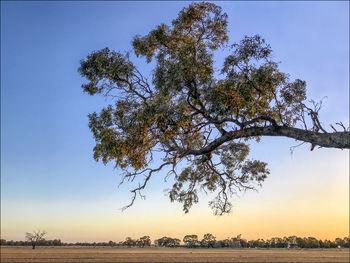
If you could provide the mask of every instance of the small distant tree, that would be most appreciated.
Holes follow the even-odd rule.
[[[219,247],[230,247],[231,245],[231,240],[229,238],[225,238],[227,239],[221,240],[218,242]]]
[[[0,239],[0,244],[1,246],[6,245],[6,240],[4,239]]]
[[[110,240],[108,243],[109,246],[112,247],[116,245],[116,243]]]
[[[216,239],[212,234],[208,233],[204,235],[202,240],[201,242],[201,246],[204,247],[214,247],[215,243],[216,243]]]
[[[241,234],[238,234],[240,235],[236,235],[238,236],[236,237],[231,238],[231,246],[234,247],[241,247]]]
[[[344,247],[345,242],[344,241],[344,240],[340,238],[336,238],[335,241],[336,245],[339,247]]]
[[[176,238],[170,238],[169,248],[170,247],[179,247],[180,245],[180,241],[181,243],[180,239]]]
[[[199,242],[198,240],[198,236],[196,235],[187,235],[183,238],[183,242],[188,246],[186,247],[190,247],[190,248],[198,246]]]
[[[164,236],[164,237],[157,239],[154,241],[155,246],[161,246],[159,247],[167,246],[168,244],[168,240],[172,239],[168,237],[167,237]]]
[[[156,246],[165,247],[176,247],[180,246],[180,239],[168,237],[163,237],[154,241],[154,242]]]
[[[301,248],[305,248],[306,246],[306,242],[305,238],[298,237],[296,238],[297,246]]]
[[[47,232],[46,231],[42,231],[38,230],[37,231],[33,231],[33,233],[31,233],[27,232],[25,238],[25,239],[31,243],[32,247],[32,249],[35,249],[35,246],[39,243],[45,240],[44,237],[45,236]]]
[[[53,245],[56,246],[62,246],[62,241],[60,239],[56,239],[54,240],[53,241]]]
[[[131,237],[127,237],[123,244],[125,246],[131,247],[136,245],[136,240],[132,239]]]
[[[241,247],[245,248],[248,247],[249,244],[248,243],[246,239],[240,239]]]
[[[319,242],[316,238],[312,237],[308,237],[306,241],[307,247],[310,248],[319,248],[320,246]]]
[[[285,237],[286,246],[289,248],[292,248],[297,246],[297,240],[296,242],[297,237],[295,236],[288,236],[290,237]],[[320,241],[321,243],[321,240]]]
[[[141,237],[141,238],[137,240],[137,245],[140,247],[150,246],[151,244],[151,240],[149,236],[145,236]]]

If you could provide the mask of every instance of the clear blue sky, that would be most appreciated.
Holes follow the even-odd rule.
[[[45,218],[59,218],[64,214],[66,218],[84,210],[86,217],[102,213],[106,215],[116,214],[125,221],[131,212],[121,213],[117,210],[128,202],[128,186],[118,189],[118,170],[95,162],[92,157],[93,139],[88,127],[87,114],[100,109],[106,102],[103,98],[91,97],[83,93],[80,87],[83,81],[77,71],[80,60],[85,58],[90,52],[106,47],[120,51],[131,51],[130,44],[133,36],[146,34],[160,23],[169,23],[188,2],[127,2],[41,2],[17,2],[1,1],[1,188],[2,232],[7,238],[22,239],[22,232],[45,226],[50,233],[50,225],[39,223],[35,217],[24,220],[25,216],[32,213]],[[295,78],[307,80],[309,97],[318,100],[327,95],[321,117],[326,125],[340,120],[349,125],[349,2],[298,2],[274,2],[261,1],[255,2],[217,2],[229,16],[229,34],[231,42],[239,41],[244,35],[260,34],[271,44],[276,60],[281,62],[281,69]],[[259,158],[270,163],[271,171],[277,171],[281,162],[291,162],[289,147],[296,144],[293,140],[273,138],[264,140],[252,153],[252,157]],[[146,192],[151,200],[137,202],[152,206],[157,212],[157,202],[167,202],[162,190],[169,187],[161,178],[154,180]],[[349,151],[328,150],[320,150],[321,158],[346,160]],[[312,155],[306,146],[297,150],[293,155],[307,156]],[[63,227],[52,231],[63,238],[70,239],[64,233],[67,229]],[[136,61],[142,71],[149,72],[151,67],[144,66],[144,60]],[[183,214],[177,205],[173,210],[175,216]],[[278,180],[274,183],[274,173],[269,182],[278,189]],[[292,173],[282,180],[293,181]],[[17,231],[9,222],[17,222]],[[223,56],[217,55],[219,65]],[[311,161],[310,166],[319,166]]]

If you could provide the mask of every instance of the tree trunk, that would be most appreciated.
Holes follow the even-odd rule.
[[[32,249],[35,249],[35,244],[32,244]]]

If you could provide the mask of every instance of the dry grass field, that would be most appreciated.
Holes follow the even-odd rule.
[[[332,249],[328,250],[314,249],[310,250],[264,249],[192,249],[176,248],[172,249],[162,248],[147,248],[143,249],[133,248],[120,248],[100,247],[96,248],[90,247],[39,247],[33,251],[30,247],[1,247],[1,263],[14,262],[18,263],[51,262],[61,262],[59,263],[74,262],[84,263],[91,262],[102,263],[113,262],[167,262],[171,263],[178,262],[345,262],[349,262],[349,249]]]

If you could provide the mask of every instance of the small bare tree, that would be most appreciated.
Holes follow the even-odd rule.
[[[32,248],[33,249],[35,249],[35,247],[40,241],[44,241],[45,240],[44,237],[45,236],[47,232],[46,231],[42,231],[38,230],[37,231],[33,231],[33,233],[31,233],[27,232],[25,238],[27,241],[31,242]]]

